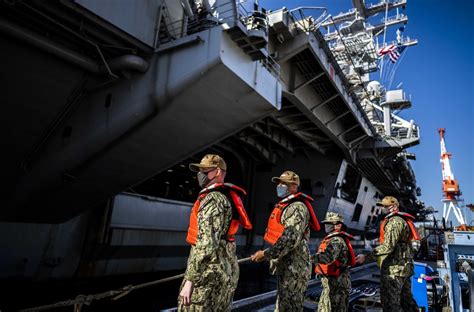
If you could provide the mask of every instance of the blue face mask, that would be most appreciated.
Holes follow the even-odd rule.
[[[276,188],[277,196],[281,198],[285,197],[288,193],[288,186],[283,184],[279,185],[278,184]]]

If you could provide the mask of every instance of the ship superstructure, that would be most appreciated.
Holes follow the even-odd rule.
[[[301,175],[302,191],[315,197],[316,214],[321,220],[329,209],[343,213],[351,232],[361,235],[377,227],[380,212],[374,205],[384,194],[398,196],[406,211],[414,213],[424,206],[416,199],[420,192],[408,159],[414,156],[405,150],[419,142],[419,126],[397,116],[394,111],[411,107],[411,101],[402,90],[386,90],[369,75],[379,68],[379,50],[390,45],[376,45],[379,32],[390,25],[407,20],[404,14],[384,22],[384,27],[368,25],[367,18],[377,12],[387,11],[406,5],[406,1],[390,1],[366,7],[362,1],[354,1],[355,10],[332,18],[324,9],[314,7],[268,11],[257,5],[250,9],[239,1],[215,1],[205,7],[197,7],[193,1],[177,0],[129,2],[73,1],[1,2],[0,31],[4,57],[11,59],[2,72],[9,85],[3,95],[9,113],[7,145],[15,146],[5,175],[14,182],[6,191],[1,228],[3,243],[10,251],[0,263],[1,276],[42,279],[101,276],[184,268],[189,249],[184,240],[191,205],[198,192],[195,176],[186,167],[209,152],[221,154],[228,163],[228,180],[245,188],[249,195],[245,201],[256,230],[237,235],[240,250],[260,247],[268,216],[276,199],[274,186],[269,179],[290,168]],[[313,234],[312,247],[323,236],[322,232]],[[415,41],[402,38],[396,45],[410,45]],[[19,122],[23,116],[31,116],[28,123]]]

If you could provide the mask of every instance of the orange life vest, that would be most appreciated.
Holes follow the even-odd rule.
[[[300,192],[299,193],[293,194],[286,197],[276,204],[275,207],[270,216],[264,238],[265,241],[271,244],[275,244],[284,232],[285,226],[281,222],[281,217],[284,210],[288,205],[296,201],[302,201],[307,208],[310,214],[310,225],[313,230],[318,231],[320,230],[320,226],[310,202],[314,200],[309,196]]]
[[[356,259],[354,251],[349,239],[353,239],[353,236],[343,231],[333,232],[326,236],[321,243],[318,249],[318,253],[325,251],[331,238],[337,236],[339,236],[343,238],[348,248],[348,255],[347,253],[348,261],[348,266],[354,266],[356,263]],[[320,275],[327,276],[339,276],[342,272],[341,267],[341,263],[339,258],[330,264],[317,264],[315,268],[315,273]]]
[[[383,222],[381,223],[380,228],[380,234],[379,241],[381,245],[384,241],[384,231],[386,224],[390,218],[397,215],[403,218],[408,225],[410,230],[410,232],[409,241],[416,240],[421,240],[421,239],[419,235],[413,222],[414,219],[415,221],[415,217],[407,213],[402,212],[398,212],[396,213],[392,213],[386,216]]]
[[[186,240],[190,245],[195,245],[197,241],[198,231],[198,213],[201,201],[210,191],[219,191],[226,195],[231,201],[233,211],[232,218],[226,237],[226,241],[235,241],[235,236],[241,224],[245,229],[252,229],[252,225],[248,217],[242,202],[241,196],[245,196],[246,192],[241,188],[230,183],[216,183],[200,191],[198,198],[194,204],[190,217],[190,221]]]

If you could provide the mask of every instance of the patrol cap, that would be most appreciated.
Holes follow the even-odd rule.
[[[324,223],[343,223],[343,217],[341,214],[333,212],[328,212],[326,215],[325,219],[321,222]]]
[[[399,202],[398,201],[395,197],[391,196],[385,196],[382,200],[381,202],[377,202],[376,205],[379,206],[387,206],[396,205],[397,207],[399,206]]]
[[[200,168],[219,168],[225,171],[226,171],[226,164],[223,158],[218,155],[214,154],[207,154],[201,159],[200,163],[193,163],[189,164],[189,168],[191,171],[198,172]]]
[[[272,182],[277,183],[282,183],[280,182],[286,183],[300,185],[300,179],[298,175],[295,172],[291,171],[285,171],[279,176],[281,177],[273,177],[271,180]]]

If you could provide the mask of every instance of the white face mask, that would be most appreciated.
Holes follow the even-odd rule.
[[[324,227],[325,225],[325,229],[326,233],[330,233],[334,231],[335,229],[335,225],[333,224],[325,224]]]
[[[389,214],[391,212],[392,206],[388,206],[386,207],[382,207],[381,211],[383,215],[384,214]]]
[[[277,196],[281,198],[285,197],[288,193],[289,192],[288,187],[287,185],[283,184],[278,184],[276,188]]]

